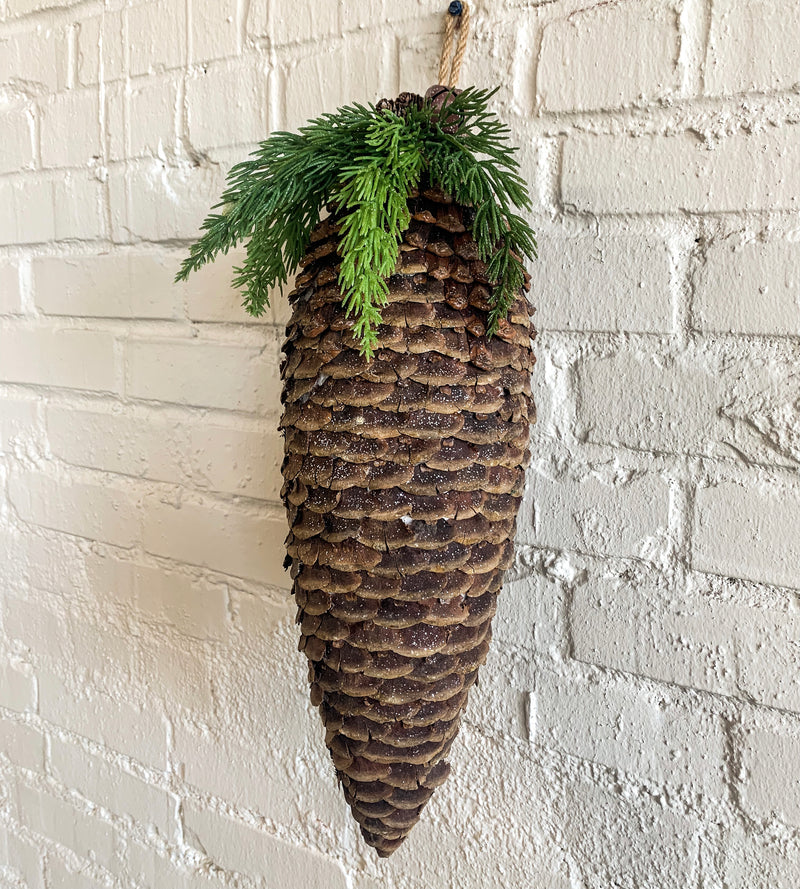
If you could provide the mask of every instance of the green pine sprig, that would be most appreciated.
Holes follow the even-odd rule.
[[[189,274],[242,242],[247,242],[244,263],[235,269],[234,286],[243,290],[246,312],[258,317],[269,304],[269,289],[286,284],[308,248],[310,235],[326,203],[334,203],[341,215],[339,284],[345,308],[354,318],[354,333],[365,356],[371,358],[377,345],[377,330],[388,293],[386,280],[396,269],[402,237],[410,222],[407,199],[423,176],[475,210],[472,231],[493,286],[488,331],[494,333],[523,283],[523,259],[536,257],[536,241],[530,226],[514,209],[530,209],[530,199],[509,139],[509,129],[487,110],[493,92],[471,88],[451,97],[443,112],[429,103],[405,109],[402,116],[370,106],[350,105],[311,121],[296,133],[277,132],[270,136],[248,159],[230,169],[226,190],[200,228],[205,233],[193,244],[175,279],[184,281]]]

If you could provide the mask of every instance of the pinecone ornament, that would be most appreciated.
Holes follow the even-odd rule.
[[[485,335],[492,288],[469,228],[473,213],[436,188],[424,187],[408,199],[412,221],[404,236],[397,271],[388,281],[389,302],[382,312],[378,349],[372,361],[362,357],[338,288],[338,216],[336,211],[316,226],[293,293],[282,367],[285,447],[283,497],[290,525],[287,548],[301,633],[299,647],[308,658],[312,702],[320,708],[331,756],[346,798],[367,842],[386,857],[403,842],[434,790],[450,773],[447,758],[472,686],[485,659],[504,571],[512,563],[516,516],[521,501],[533,412],[529,377],[533,367],[531,309],[522,290],[493,338]]]
[[[311,121],[296,134],[275,133],[228,173],[226,188],[176,275],[179,281],[244,241],[247,254],[234,279],[250,315],[259,316],[269,303],[269,291],[298,269],[282,365],[285,446],[283,499],[288,513],[287,563],[291,568],[301,634],[299,647],[308,657],[312,700],[321,710],[327,742],[344,794],[367,842],[385,857],[400,845],[449,771],[447,759],[472,685],[488,651],[492,621],[505,570],[512,561],[515,523],[522,495],[533,409],[530,386],[533,330],[523,260],[536,258],[535,233],[517,210],[530,209],[530,199],[502,122],[488,108],[494,90],[435,85],[424,98],[410,92],[372,106],[345,106]],[[456,83],[469,19],[467,3],[452,3],[451,16],[465,14],[448,81]],[[440,72],[445,69],[455,30],[450,22]]]

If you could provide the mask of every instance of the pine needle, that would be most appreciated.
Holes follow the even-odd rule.
[[[177,282],[240,243],[247,242],[244,263],[235,269],[234,286],[243,291],[243,304],[249,315],[260,316],[269,304],[269,290],[287,283],[308,248],[310,235],[326,203],[333,203],[342,214],[339,252],[342,258],[338,281],[347,313],[354,317],[354,334],[365,357],[371,358],[377,345],[377,331],[388,292],[386,278],[394,273],[399,257],[399,244],[410,221],[407,199],[424,175],[459,202],[475,208],[472,232],[493,287],[487,333],[494,333],[523,283],[523,259],[536,257],[536,240],[528,223],[513,210],[530,208],[530,199],[508,139],[509,129],[487,110],[493,92],[471,88],[451,98],[443,112],[429,103],[405,109],[402,115],[357,104],[318,117],[295,133],[274,132],[248,159],[231,168],[222,198],[202,224],[203,235],[193,244],[176,277]]]

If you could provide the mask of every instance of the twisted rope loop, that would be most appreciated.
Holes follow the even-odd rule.
[[[466,45],[469,32],[470,16],[469,6],[467,2],[452,2],[447,13],[445,32],[440,63],[438,79],[439,84],[445,85],[452,89],[456,87],[466,50]],[[451,60],[456,29],[458,33],[458,39],[454,54]]]

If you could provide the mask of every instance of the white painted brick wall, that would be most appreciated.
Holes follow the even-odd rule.
[[[679,33],[675,26],[677,11],[674,3],[656,0],[652,2],[594,4],[555,19],[544,26],[536,84],[541,107],[550,111],[582,111],[617,108],[628,104],[662,99],[676,91],[678,80]],[[637,52],[621,52],[619,48],[636,44]]]
[[[579,210],[596,213],[665,213],[676,210],[698,213],[715,213],[744,211],[797,210],[800,203],[800,134],[791,126],[751,133],[739,132],[712,146],[707,145],[693,132],[664,135],[582,135],[565,142],[561,192],[565,203]]]
[[[800,882],[800,391],[797,375],[800,304],[800,144],[797,54],[800,14],[791,0],[574,0],[473,2],[474,30],[462,81],[502,86],[495,103],[510,124],[532,192],[541,258],[532,269],[539,327],[534,458],[520,520],[518,559],[501,601],[492,652],[454,750],[454,776],[437,793],[408,843],[387,863],[366,854],[332,777],[318,717],[310,706],[282,560],[286,524],[280,505],[279,350],[287,309],[279,294],[264,319],[246,317],[229,283],[235,252],[180,286],[171,277],[230,168],[272,129],[292,128],[337,105],[428,86],[435,75],[445,2],[367,0],[4,0],[0,12],[0,884],[13,889],[529,889],[796,889]]]
[[[782,239],[764,242],[733,238],[728,241],[709,244],[703,268],[698,270],[693,310],[698,328],[710,332],[768,335],[800,335],[800,244]]]

